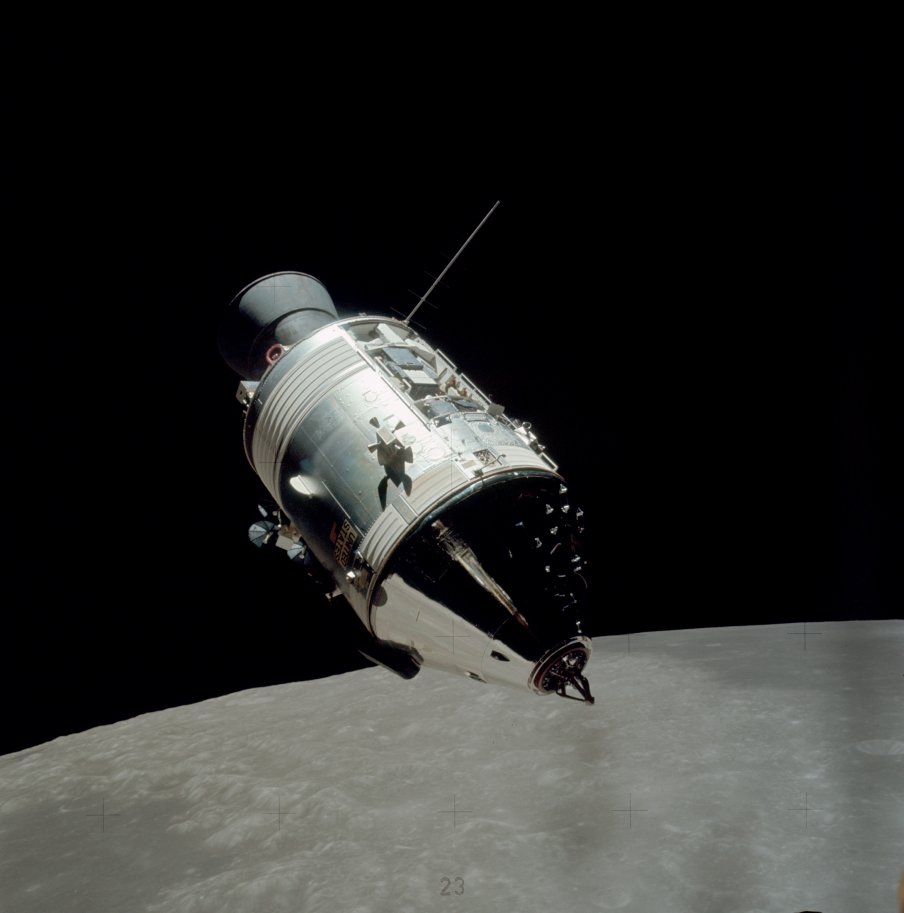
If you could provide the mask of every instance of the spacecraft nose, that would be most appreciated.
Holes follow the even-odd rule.
[[[560,696],[580,700],[590,704],[595,702],[583,671],[590,657],[591,643],[587,637],[579,637],[559,645],[536,665],[531,683],[533,690],[542,693],[555,693]],[[570,687],[576,694],[568,693]]]

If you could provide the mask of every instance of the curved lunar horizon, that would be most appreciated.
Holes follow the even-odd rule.
[[[0,757],[0,908],[18,913],[231,913],[377,913],[381,911],[651,911],[892,911],[904,856],[904,714],[901,692],[904,622],[876,621],[697,629],[595,638],[589,669],[598,697],[595,707],[483,684],[427,668],[407,683],[378,666],[319,680],[252,689],[103,726]]]

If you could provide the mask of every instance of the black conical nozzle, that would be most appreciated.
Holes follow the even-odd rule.
[[[226,363],[244,379],[258,380],[268,366],[267,353],[274,345],[291,345],[337,319],[336,309],[326,289],[317,279],[304,273],[288,271],[265,276],[247,285],[231,302],[219,328],[219,350]]]

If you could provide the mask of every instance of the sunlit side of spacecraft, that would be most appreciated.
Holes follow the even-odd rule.
[[[444,355],[402,320],[377,316],[339,318],[329,294],[318,280],[299,272],[281,272],[254,281],[233,298],[221,326],[220,348],[225,360],[242,378],[236,395],[244,408],[246,457],[274,501],[251,531],[252,542],[279,547],[314,574],[329,577],[331,598],[344,597],[361,622],[361,653],[408,679],[426,665],[485,681],[594,703],[584,671],[592,643],[580,628],[587,587],[585,561],[578,551],[582,513],[570,504],[566,484],[527,423],[511,419]]]

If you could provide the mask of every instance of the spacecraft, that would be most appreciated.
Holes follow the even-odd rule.
[[[340,318],[327,290],[316,278],[301,272],[280,272],[257,279],[238,293],[225,312],[219,335],[220,353],[241,378],[236,396],[244,409],[244,441],[247,458],[269,494],[248,534],[256,545],[282,549],[313,576],[325,581],[331,604],[349,603],[361,654],[409,680],[425,665],[486,682],[594,703],[584,671],[592,646],[581,627],[587,595],[586,561],[578,551],[583,512],[571,503],[564,479],[529,424],[511,418],[444,354],[403,319],[363,315]]]

